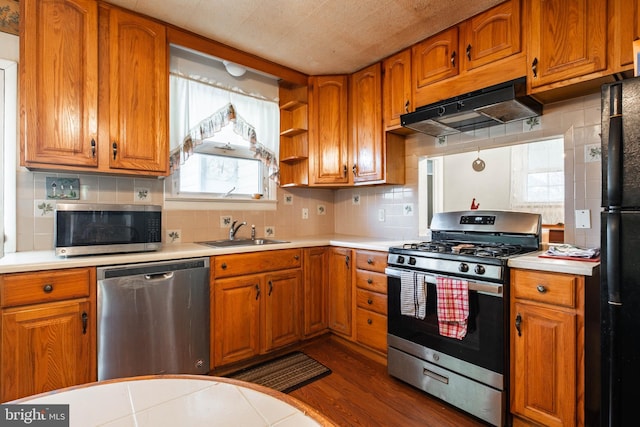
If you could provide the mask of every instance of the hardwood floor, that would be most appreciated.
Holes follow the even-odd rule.
[[[438,400],[388,375],[385,366],[370,359],[329,338],[324,338],[304,346],[301,350],[331,369],[332,374],[294,391],[290,395],[308,404],[341,426],[393,426],[466,427],[485,426],[485,424]]]

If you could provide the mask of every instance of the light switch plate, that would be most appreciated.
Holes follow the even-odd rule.
[[[575,220],[576,228],[583,229],[590,229],[591,227],[590,210],[586,209],[588,210],[576,210],[575,213]]]

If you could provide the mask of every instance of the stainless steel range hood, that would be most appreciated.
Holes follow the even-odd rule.
[[[452,98],[419,108],[414,112],[401,115],[401,122],[402,126],[433,136],[439,136],[465,132],[494,125],[535,117],[542,114],[542,105],[534,99],[526,95],[526,82],[524,77],[518,79]]]

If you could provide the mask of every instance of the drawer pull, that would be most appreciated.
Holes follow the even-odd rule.
[[[368,284],[372,284],[373,282],[374,281],[370,278],[368,278],[367,281]]]
[[[227,264],[226,263],[222,263],[221,267],[223,270],[227,268]]]
[[[369,258],[367,259],[367,263],[371,265],[372,263],[373,265],[373,259]]]
[[[546,287],[544,285],[539,284],[536,288],[539,293],[546,293],[547,291]]]
[[[520,336],[522,335],[521,328],[522,319],[521,314],[518,313],[515,319],[515,326],[519,337]]]
[[[368,299],[367,302],[370,306],[373,302],[372,299]]]
[[[373,322],[372,319],[369,318],[368,320],[367,318],[367,322],[370,326]]]
[[[299,256],[297,255],[295,255],[294,258],[295,260],[299,260]]]
[[[446,377],[429,370],[427,368],[423,368],[423,375],[427,376],[442,383],[447,384],[449,383],[449,379]]]
[[[53,290],[53,285],[51,284],[45,284],[43,287],[43,291],[46,293],[51,293]]]

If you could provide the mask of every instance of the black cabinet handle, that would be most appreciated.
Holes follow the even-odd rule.
[[[515,319],[515,326],[518,333],[518,337],[522,335],[521,330],[522,318],[520,314],[518,313]]]
[[[260,295],[261,291],[259,284],[257,284],[255,285],[256,293],[256,300],[258,300]]]
[[[114,160],[116,160],[117,154],[117,144],[115,141],[112,143],[113,159]]]
[[[268,296],[271,296],[273,289],[273,284],[271,280],[268,281],[269,289]]]
[[[347,173],[347,166],[345,165],[343,165],[343,177],[346,177]]]
[[[456,53],[454,50],[451,55],[450,60],[453,68],[454,67],[456,66],[455,58],[456,60]]]
[[[87,333],[88,318],[88,314],[85,312],[83,312],[81,316],[82,324],[82,333],[85,334]]]
[[[43,287],[43,291],[46,293],[51,293],[53,290],[53,285],[51,284],[45,284]]]
[[[409,112],[410,102],[408,99],[405,103],[404,108],[405,106],[405,112],[407,113]]]
[[[466,49],[466,54],[469,61],[471,61],[471,46],[469,43]]]
[[[531,67],[534,79],[535,78],[537,78],[538,66],[538,61],[537,57],[533,60]]]
[[[357,166],[355,163],[352,168],[352,172],[354,176],[357,176]]]
[[[345,257],[345,261],[347,269],[351,268],[350,267],[350,258],[348,255]]]
[[[92,138],[90,143],[92,156],[94,159],[96,155],[96,144],[95,139]]]

